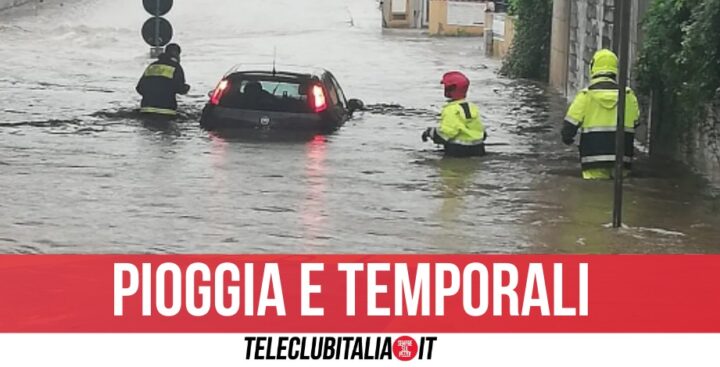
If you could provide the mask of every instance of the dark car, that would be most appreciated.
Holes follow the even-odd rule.
[[[224,129],[295,130],[325,132],[331,132],[338,129],[357,111],[363,109],[363,102],[356,99],[347,100],[342,89],[334,76],[327,70],[313,70],[295,67],[278,70],[264,70],[235,67],[222,78],[215,90],[209,93],[210,99],[203,111],[201,119],[201,126],[209,130]]]

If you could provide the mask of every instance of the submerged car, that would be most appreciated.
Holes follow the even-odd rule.
[[[226,129],[294,130],[327,132],[335,131],[351,118],[354,112],[363,109],[363,102],[357,99],[347,100],[343,91],[333,74],[326,70],[314,70],[296,67],[284,67],[280,70],[265,70],[236,66],[225,75],[214,90],[209,93],[210,99],[203,111],[200,125],[207,130]]]

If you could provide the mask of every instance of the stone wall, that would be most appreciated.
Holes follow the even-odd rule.
[[[569,40],[568,51],[566,95],[572,96],[580,90],[586,87],[589,82],[590,74],[590,63],[595,52],[602,48],[612,48],[614,0],[570,0]]]
[[[566,89],[568,74],[568,68],[569,25],[570,3],[568,0],[555,0],[553,3],[553,11],[550,60],[549,81],[550,85],[566,93]]]
[[[689,131],[689,139],[685,143],[682,156],[686,162],[703,174],[712,182],[717,185],[720,185],[720,89],[719,89],[714,102],[707,107],[707,118],[702,123],[692,124],[691,131]]]

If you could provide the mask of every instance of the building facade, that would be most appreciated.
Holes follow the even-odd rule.
[[[381,6],[383,17],[383,28],[392,28],[427,29],[429,34],[434,35],[457,36],[480,36],[484,34],[485,26],[485,13],[493,7],[491,2],[483,0],[381,0]]]
[[[380,4],[383,16],[383,28],[413,28],[417,29],[426,28],[429,21],[429,0],[381,0]]]

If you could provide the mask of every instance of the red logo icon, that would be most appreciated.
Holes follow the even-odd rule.
[[[408,361],[413,360],[416,356],[418,352],[418,345],[416,341],[412,337],[406,336],[402,336],[395,340],[393,344],[393,353],[396,359],[403,361]]]

